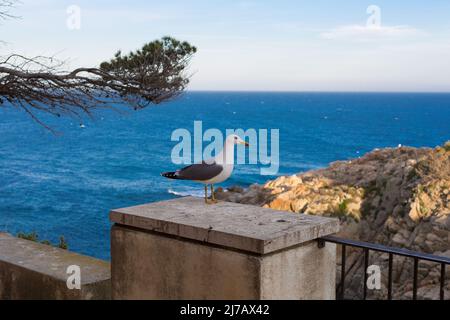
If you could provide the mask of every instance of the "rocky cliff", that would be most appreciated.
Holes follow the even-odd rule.
[[[358,159],[334,162],[327,168],[290,176],[282,176],[263,185],[253,185],[245,190],[239,187],[233,187],[226,190],[218,190],[217,198],[230,201],[258,205],[280,210],[287,210],[300,214],[323,215],[337,217],[341,220],[341,231],[339,236],[398,247],[402,247],[417,251],[450,257],[450,141],[442,147],[432,148],[418,148],[404,147],[375,150]],[[400,299],[412,297],[412,260],[396,256],[394,264],[394,298]],[[439,298],[439,284],[440,266],[433,263],[419,262],[419,298],[434,299]],[[350,251],[347,260],[348,269],[346,298],[356,298],[361,296],[362,284],[362,252],[356,249]],[[370,264],[380,265],[382,272],[382,289],[370,291],[369,298],[385,298],[387,293],[387,254],[371,253]],[[447,280],[445,288],[446,299],[450,299],[450,281]],[[450,267],[447,267],[446,277],[450,279]]]

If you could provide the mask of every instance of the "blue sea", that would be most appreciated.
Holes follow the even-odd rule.
[[[358,157],[375,148],[394,147],[399,145],[435,147],[450,139],[450,94],[374,93],[291,93],[223,92],[187,92],[174,101],[139,111],[131,111],[121,114],[108,111],[97,112],[94,119],[56,118],[44,115],[43,120],[59,132],[55,135],[37,124],[21,111],[0,107],[0,230],[15,233],[36,231],[40,238],[58,242],[59,236],[64,234],[70,250],[109,260],[109,235],[110,225],[108,214],[110,209],[129,206],[191,194],[202,195],[202,187],[196,184],[163,179],[159,173],[178,168],[171,161],[171,149],[177,143],[170,140],[172,131],[178,128],[185,128],[192,131],[194,120],[203,120],[203,128],[280,129],[280,166],[279,175],[292,174],[326,166],[333,161]],[[236,168],[231,179],[223,184],[248,186],[253,183],[263,183],[274,176],[260,176],[259,165],[243,165]]]

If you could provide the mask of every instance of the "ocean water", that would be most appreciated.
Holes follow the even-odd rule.
[[[129,206],[191,194],[202,196],[202,186],[194,183],[167,180],[160,176],[161,172],[178,168],[170,161],[171,149],[177,143],[170,141],[172,131],[178,128],[185,128],[192,131],[194,120],[203,120],[203,128],[280,129],[280,175],[291,174],[325,166],[332,161],[358,157],[374,148],[395,147],[400,144],[419,147],[439,145],[450,139],[450,94],[310,93],[188,92],[175,101],[136,112],[119,114],[108,111],[97,112],[94,119],[60,119],[44,116],[44,120],[60,133],[55,135],[42,128],[22,112],[0,107],[0,230],[12,233],[36,231],[41,238],[57,242],[60,235],[64,235],[71,250],[105,259],[109,259],[109,228],[108,213],[110,209]],[[263,183],[274,176],[260,176],[259,165],[243,165],[236,167],[232,177],[222,185],[247,185],[253,183]]]

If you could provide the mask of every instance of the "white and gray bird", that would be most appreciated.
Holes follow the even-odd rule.
[[[234,133],[226,138],[222,151],[213,158],[211,159],[204,160],[200,163],[193,164],[173,172],[165,172],[160,175],[170,179],[185,180],[189,180],[205,184],[204,185],[205,195],[205,203],[215,203],[217,202],[214,196],[214,184],[220,183],[226,180],[231,176],[234,166],[234,145],[241,144],[248,146],[250,145]],[[211,198],[208,202],[208,185],[211,185]]]

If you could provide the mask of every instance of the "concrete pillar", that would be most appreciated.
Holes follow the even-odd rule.
[[[318,248],[316,238],[338,232],[339,225],[337,219],[278,211],[254,206],[223,202],[213,205],[207,205],[199,198],[187,197],[115,210],[109,214],[113,224],[111,235],[111,253],[112,299],[335,299],[335,287],[336,249],[334,244],[327,243],[324,248]]]

